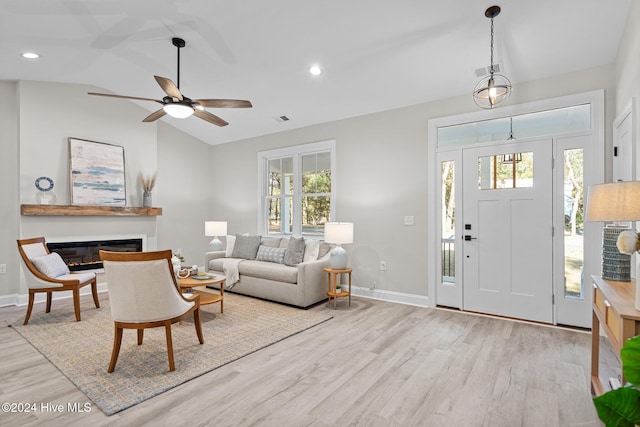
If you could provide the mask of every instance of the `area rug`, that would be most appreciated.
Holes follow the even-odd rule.
[[[192,318],[172,326],[172,332],[176,371],[169,372],[164,328],[145,329],[143,345],[137,346],[136,330],[125,330],[118,362],[113,373],[107,373],[113,342],[114,328],[107,301],[101,309],[82,307],[82,322],[76,322],[72,309],[54,310],[50,313],[38,312],[32,316],[28,325],[22,326],[22,318],[11,326],[16,330],[53,364],[108,416],[114,414],[215,369],[256,351],[328,320],[331,316],[225,292],[224,314],[220,314],[220,304],[202,306],[202,322],[205,344],[199,345]]]

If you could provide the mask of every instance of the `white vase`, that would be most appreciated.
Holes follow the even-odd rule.
[[[150,192],[144,192],[143,195],[143,207],[152,207],[152,193]]]

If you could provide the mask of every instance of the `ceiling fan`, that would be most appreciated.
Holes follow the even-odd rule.
[[[180,81],[180,51],[186,44],[183,39],[176,37],[172,39],[172,44],[177,47],[177,85],[173,83],[170,79],[158,76],[154,76],[156,81],[167,95],[160,100],[139,97],[118,95],[101,93],[88,92],[89,95],[94,95],[156,102],[162,104],[162,108],[152,113],[143,120],[143,122],[152,122],[158,120],[166,114],[176,118],[184,118],[194,115],[199,118],[216,125],[221,126],[225,126],[229,123],[217,116],[204,110],[206,108],[252,108],[251,102],[246,100],[218,99],[197,99],[193,100],[182,95],[179,89]]]

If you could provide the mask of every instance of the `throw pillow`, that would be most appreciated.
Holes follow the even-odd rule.
[[[240,234],[236,234],[235,238],[235,242],[232,254],[232,258],[255,259],[257,254],[258,248],[260,245],[260,236],[247,236]]]
[[[322,242],[320,245],[317,259],[323,258],[333,247],[333,245],[325,242]]]
[[[225,257],[230,257],[232,256],[235,243],[235,236],[226,235],[226,246]]]
[[[38,270],[47,277],[56,278],[63,275],[70,274],[69,268],[58,253],[52,251],[52,253],[45,255],[32,258],[31,261]]]
[[[264,245],[260,245],[257,253],[256,260],[261,261],[271,262],[283,264],[285,258],[286,248],[281,248],[269,247]]]
[[[289,239],[288,247],[287,247],[285,255],[284,263],[289,266],[295,266],[301,262],[302,262],[304,253],[305,245],[304,238],[296,238],[292,236]]]
[[[315,239],[305,239],[305,248],[304,252],[303,261],[304,262],[314,261],[318,259],[319,250],[320,246],[320,241]]]

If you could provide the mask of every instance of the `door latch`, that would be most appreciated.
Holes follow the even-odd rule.
[[[478,239],[469,235],[464,235],[464,240],[467,241],[475,240]]]

